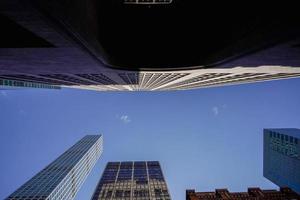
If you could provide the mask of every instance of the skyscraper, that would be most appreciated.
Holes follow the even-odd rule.
[[[300,34],[299,12],[290,10],[283,15],[283,10],[281,3],[277,9],[264,8],[259,4],[252,3],[246,10],[243,2],[236,3],[234,7],[226,3],[216,5],[199,1],[171,0],[34,0],[28,1],[16,0],[0,0],[0,20],[1,28],[0,45],[0,78],[4,79],[75,88],[105,91],[180,90],[227,85],[296,77],[300,77]],[[211,11],[209,15],[205,11]]]
[[[59,200],[57,199],[66,200],[72,200],[75,196],[86,178],[94,166],[103,151],[103,139],[101,135],[87,135],[70,148],[50,164],[28,181],[8,197],[5,200]]]
[[[264,129],[264,144],[263,167],[263,172],[264,176],[275,184],[281,187],[289,187],[296,192],[300,193],[300,129],[285,128],[287,129]]]
[[[217,188],[215,192],[195,192],[195,190],[186,190],[186,200],[259,200],[293,200],[300,199],[300,196],[289,188],[280,188],[280,191],[272,190],[262,190],[259,188],[248,188],[248,192],[230,192],[226,189],[218,189]]]
[[[162,170],[158,161],[140,161],[138,162],[109,162],[106,167],[104,172],[99,182],[93,195],[92,200],[112,199],[139,200],[171,200],[168,190],[166,182],[163,175]]]

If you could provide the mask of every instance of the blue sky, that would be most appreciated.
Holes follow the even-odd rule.
[[[0,172],[0,200],[6,197],[85,135],[90,134],[104,134],[104,153],[87,179],[77,196],[77,200],[89,200],[107,162],[112,161],[141,160],[156,160],[160,161],[173,200],[185,199],[185,189],[195,189],[199,191],[210,191],[216,188],[227,188],[232,191],[246,191],[247,187],[278,188],[262,176],[262,140],[263,128],[300,127],[300,91],[300,78],[276,81],[184,91],[166,92],[100,92],[68,89],[58,90],[27,89],[21,90],[0,90],[0,155],[1,159]]]

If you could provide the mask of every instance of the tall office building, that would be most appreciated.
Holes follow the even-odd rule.
[[[280,188],[280,191],[272,190],[262,190],[259,188],[248,188],[248,192],[230,192],[226,189],[218,189],[217,188],[215,192],[195,192],[195,190],[186,190],[186,200],[296,200],[300,199],[300,196],[289,188]]]
[[[8,200],[73,200],[79,189],[101,155],[103,148],[103,139],[101,135],[87,135],[70,148],[26,183],[5,199]]]
[[[218,2],[218,6],[210,1],[162,0],[27,0],[0,0],[0,22],[1,26],[0,45],[0,79],[29,82],[75,88],[104,91],[149,91],[180,90],[246,83],[276,79],[284,79],[294,77],[300,77],[300,23],[298,10],[287,9],[281,4],[276,8],[263,7],[260,3],[251,2],[246,10],[243,2],[236,3],[234,7],[226,2]],[[282,14],[285,9],[289,11]]]
[[[149,161],[145,162],[140,161],[138,162],[109,162],[106,167],[104,172],[97,186],[93,195],[92,200],[101,200],[108,199],[113,200],[117,199],[134,200],[170,200],[171,198],[169,194],[166,182],[164,178],[162,170],[158,161]]]
[[[264,129],[264,144],[263,167],[263,172],[264,176],[275,184],[281,187],[288,187],[300,194],[300,129],[285,128],[287,129]]]

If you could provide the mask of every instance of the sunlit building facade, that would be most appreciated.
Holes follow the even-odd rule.
[[[263,157],[264,161],[263,172],[264,176],[275,184],[281,187],[288,187],[295,191],[295,192],[300,193],[300,129],[285,128],[287,129],[264,129],[264,153]]]
[[[171,198],[169,194],[166,182],[163,175],[162,170],[158,161],[140,161],[138,162],[109,162],[106,167],[101,179],[100,180],[93,195],[92,200],[103,200],[109,199],[113,200],[117,199],[132,200],[170,200]]]
[[[70,148],[55,160],[36,175],[5,199],[8,200],[70,200],[74,199],[78,191],[96,163],[100,156],[103,150],[103,139],[101,135],[87,135]]]

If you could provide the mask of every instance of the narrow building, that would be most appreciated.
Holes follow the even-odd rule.
[[[66,200],[70,200],[74,199],[78,191],[99,158],[103,150],[103,139],[101,135],[87,135],[70,148],[60,156],[41,171],[23,185],[13,193],[6,198],[6,200],[59,200],[57,199]]]

